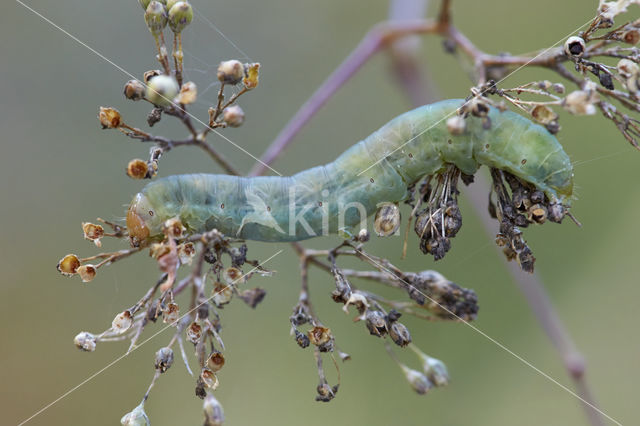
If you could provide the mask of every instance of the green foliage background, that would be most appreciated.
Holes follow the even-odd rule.
[[[79,222],[97,217],[122,218],[124,206],[144,183],[127,179],[123,170],[129,158],[145,157],[148,148],[113,131],[101,131],[96,117],[98,105],[118,107],[128,123],[143,126],[148,106],[126,101],[120,91],[128,77],[17,3],[6,2],[0,20],[0,111],[1,277],[0,286],[0,396],[3,422],[15,425],[123,353],[127,344],[100,344],[92,355],[74,349],[72,337],[81,330],[99,331],[108,327],[114,315],[137,300],[157,276],[156,266],[145,254],[102,270],[91,284],[65,278],[55,272],[55,262],[67,252],[94,253],[91,243],[83,241]],[[269,290],[266,299],[254,312],[238,301],[222,311],[227,360],[217,395],[226,412],[227,425],[261,424],[440,425],[585,425],[584,415],[577,400],[463,324],[407,321],[416,343],[430,354],[446,361],[452,377],[450,386],[421,397],[411,392],[397,367],[384,352],[382,342],[367,335],[362,324],[355,324],[327,297],[334,283],[327,274],[311,271],[311,289],[321,317],[335,332],[340,346],[354,358],[342,367],[343,383],[337,398],[329,404],[314,403],[316,379],[312,352],[300,350],[289,336],[288,316],[298,294],[298,261],[286,245],[250,244],[250,257],[263,259],[284,248],[269,266],[279,271],[275,278],[252,281]],[[538,260],[537,267],[560,315],[588,360],[588,377],[603,410],[626,425],[636,422],[639,369],[637,257],[640,157],[602,117],[562,117],[560,139],[575,162],[578,197],[573,211],[584,225],[580,230],[569,222],[530,229],[525,234]],[[236,0],[232,2],[193,0],[193,5],[253,60],[262,63],[260,88],[240,99],[248,117],[245,127],[223,132],[250,152],[259,156],[292,114],[360,40],[371,25],[386,18],[387,1],[344,1]],[[555,351],[542,332],[469,204],[463,199],[464,226],[449,255],[437,265],[419,252],[414,238],[407,261],[399,261],[401,240],[374,240],[369,251],[387,257],[406,270],[437,269],[451,279],[477,291],[482,309],[475,325],[564,384],[572,386]],[[390,76],[388,58],[382,54],[371,61],[316,117],[273,167],[286,174],[335,159],[340,152],[410,106]],[[535,1],[454,1],[454,22],[481,48],[490,52],[526,52],[555,43],[592,17],[596,1]],[[28,4],[136,76],[156,66],[152,41],[135,0],[115,0],[103,2],[29,0]],[[34,419],[30,425],[114,424],[140,400],[153,373],[152,354],[171,338],[166,331]],[[193,394],[194,382],[178,359],[154,390],[146,407],[154,425],[200,424],[202,403]],[[242,55],[203,20],[198,17],[185,33],[187,68],[199,68],[188,73],[201,90],[214,81],[217,62]],[[454,58],[443,53],[438,38],[425,38],[421,55],[443,97],[464,97],[471,83]],[[198,150],[187,148],[168,154],[160,163],[160,174],[219,171]],[[215,146],[246,172],[253,160],[213,134]],[[540,70],[524,70],[504,82],[510,85],[554,76]],[[179,137],[183,130],[167,118],[153,131]],[[336,238],[306,242],[308,247],[327,248]],[[214,100],[215,87],[202,98]],[[204,120],[205,104],[195,110]]]

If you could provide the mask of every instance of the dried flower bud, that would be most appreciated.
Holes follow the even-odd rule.
[[[563,105],[570,113],[578,115],[592,115],[596,113],[596,108],[593,103],[596,99],[596,95],[591,95],[585,91],[579,90],[571,93],[566,96],[563,102]]]
[[[180,89],[180,91],[175,101],[181,104],[191,104],[196,101],[197,97],[197,88],[194,82],[185,82]]]
[[[263,288],[256,287],[256,288],[244,290],[240,292],[239,296],[249,307],[254,308],[263,300],[267,292]]]
[[[245,75],[243,79],[243,83],[245,87],[250,90],[255,88],[258,86],[259,78],[259,73],[260,63],[252,63],[250,64],[245,64]]]
[[[229,267],[224,270],[222,275],[224,280],[230,285],[238,284],[242,283],[246,281],[245,276],[241,270],[237,268],[233,267]]]
[[[316,346],[320,346],[330,341],[333,337],[330,329],[322,326],[315,326],[314,328],[308,331],[308,335],[310,342]]]
[[[401,323],[397,322],[393,322],[389,328],[389,335],[394,342],[400,347],[404,347],[411,343],[411,336],[406,326]]]
[[[155,105],[163,106],[167,106],[171,105],[179,90],[178,84],[174,78],[166,75],[158,75],[149,81],[146,92],[146,98]]]
[[[94,265],[88,264],[81,266],[77,268],[77,272],[80,276],[83,282],[89,282],[93,280],[95,278],[97,271]]]
[[[160,371],[160,373],[164,373],[170,368],[172,364],[174,359],[174,355],[173,350],[169,347],[163,347],[158,350],[155,355],[154,364],[156,370]]]
[[[399,207],[394,203],[385,202],[380,205],[376,213],[374,221],[374,230],[378,236],[385,237],[392,235],[399,229],[401,217]]]
[[[217,77],[219,81],[225,84],[231,84],[235,85],[241,82],[244,76],[244,65],[240,61],[236,60],[229,60],[221,62],[218,68],[217,73]]]
[[[168,4],[168,22],[169,26],[174,33],[179,33],[188,25],[192,22],[193,16],[193,10],[191,6],[188,2],[184,1],[175,2],[171,5]]]
[[[202,336],[202,328],[198,323],[194,321],[189,326],[186,331],[187,338],[191,343],[196,344],[199,342]]]
[[[219,382],[217,376],[213,371],[208,368],[203,368],[201,371],[200,378],[203,384],[208,388],[212,390],[216,390],[219,385]]]
[[[196,253],[195,246],[191,241],[187,243],[181,244],[177,246],[178,255],[180,260],[181,264],[186,265],[191,265],[193,259]]]
[[[109,107],[100,107],[98,117],[103,129],[107,129],[118,128],[121,124],[121,117],[119,112],[117,109]]]
[[[220,282],[216,282],[214,285],[212,300],[216,306],[220,308],[224,305],[229,303],[232,299],[233,295],[233,291],[231,285],[226,285]]]
[[[95,224],[91,223],[82,223],[82,227],[85,239],[95,242],[94,243],[97,247],[101,247],[101,243],[100,239],[104,236],[104,228],[100,225]]]
[[[565,54],[570,57],[579,58],[584,54],[586,46],[584,41],[581,37],[573,36],[568,38],[565,42],[564,47]]]
[[[62,274],[66,276],[71,276],[77,273],[78,269],[81,265],[79,258],[74,254],[68,254],[59,261],[56,267],[58,271]]]
[[[365,324],[370,333],[371,334],[376,336],[381,337],[387,333],[387,322],[385,316],[381,311],[373,310],[368,310],[365,315]]]
[[[164,231],[167,236],[171,238],[177,239],[181,238],[186,230],[182,223],[178,217],[174,217],[165,221],[164,226]]]
[[[121,334],[127,331],[133,324],[133,318],[131,313],[129,310],[125,310],[117,315],[112,322],[112,330],[117,333]]]
[[[138,101],[144,98],[146,87],[143,83],[136,79],[132,79],[127,82],[124,87],[124,96],[128,99],[135,101]]]
[[[215,351],[210,354],[207,360],[207,367],[214,372],[221,370],[225,363],[225,357],[221,352]]]
[[[126,169],[126,173],[130,178],[135,179],[143,179],[147,177],[149,171],[147,162],[141,159],[132,159],[128,164]]]
[[[245,114],[241,107],[237,105],[233,105],[224,109],[223,114],[223,119],[227,124],[228,126],[233,127],[240,127],[244,122]]]
[[[168,303],[163,312],[163,323],[174,324],[179,320],[179,308],[177,304],[173,303]]]
[[[558,115],[549,107],[545,105],[537,105],[532,109],[531,114],[536,121],[543,124],[548,124],[558,119]]]
[[[427,393],[433,386],[426,375],[419,371],[411,369],[404,365],[400,364],[406,378],[413,389],[417,393],[422,395]]]
[[[151,80],[156,77],[160,75],[162,75],[162,71],[157,69],[155,70],[150,70],[146,71],[143,75],[143,80],[146,85],[148,85]]]
[[[121,419],[121,424],[124,426],[149,426],[150,422],[148,417],[145,413],[143,403],[142,403],[132,411],[124,415]]]
[[[295,329],[295,338],[296,342],[301,348],[305,348],[309,346],[310,342],[310,340],[308,336],[299,331],[299,330]]]
[[[638,75],[640,67],[634,62],[628,59],[621,59],[617,64],[617,69],[619,74],[624,78],[628,78],[633,76]]]
[[[218,401],[212,394],[208,394],[204,401],[203,408],[205,419],[204,426],[222,426],[224,422],[224,415],[222,405]]]
[[[167,24],[167,12],[164,4],[166,1],[162,3],[158,1],[152,0],[146,8],[144,17],[147,26],[150,32],[156,37],[160,35]]]
[[[75,336],[74,340],[74,344],[80,349],[84,351],[91,352],[95,351],[97,342],[96,337],[92,333],[86,332],[82,332]]]
[[[640,40],[640,33],[637,29],[633,29],[633,30],[626,31],[622,36],[622,40],[626,43],[633,45],[637,44]]]

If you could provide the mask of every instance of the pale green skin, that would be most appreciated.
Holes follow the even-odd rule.
[[[455,113],[463,100],[448,100],[418,108],[397,117],[362,141],[351,147],[331,163],[306,170],[290,177],[242,177],[206,174],[174,175],[150,183],[136,196],[131,207],[143,218],[151,236],[161,233],[162,222],[178,216],[191,232],[204,232],[215,228],[226,235],[251,240],[279,242],[302,240],[322,235],[322,229],[327,229],[328,233],[357,232],[362,219],[355,208],[348,209],[342,223],[338,219],[338,211],[344,211],[344,205],[353,202],[361,203],[370,217],[383,202],[401,202],[409,196],[407,188],[422,177],[443,171],[448,163],[456,165],[464,174],[473,175],[481,164],[505,170],[544,191],[550,201],[568,205],[573,188],[573,169],[569,158],[555,137],[544,128],[513,112],[500,112],[494,108],[490,109],[491,129],[483,130],[481,119],[471,116],[466,119],[466,128],[463,134],[454,136],[447,129],[445,117]],[[295,214],[300,213],[304,206],[310,206],[302,217],[311,228],[311,233],[297,220],[293,234],[289,232],[289,195],[292,187],[295,191]],[[328,225],[323,228],[323,217]]]

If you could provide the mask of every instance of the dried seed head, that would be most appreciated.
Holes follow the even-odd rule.
[[[154,363],[155,369],[162,373],[166,372],[170,368],[172,364],[174,359],[174,355],[173,350],[169,347],[163,347],[158,350],[155,355]]]
[[[200,340],[202,336],[202,328],[198,323],[194,321],[189,326],[186,330],[187,339],[193,344],[197,344]]]
[[[146,9],[144,16],[146,24],[150,32],[156,37],[160,35],[167,24],[167,13],[165,5],[166,1],[162,2],[153,0],[149,4]]]
[[[617,68],[618,72],[623,78],[627,79],[634,76],[638,75],[640,69],[638,65],[634,62],[628,59],[621,59],[617,64]]]
[[[136,79],[132,79],[125,84],[123,93],[126,98],[134,101],[138,101],[144,98],[146,87],[143,83]]]
[[[178,255],[181,263],[187,265],[191,265],[193,259],[196,253],[195,246],[193,242],[186,242],[188,243],[181,244],[177,246]]]
[[[112,322],[112,330],[117,333],[121,334],[127,331],[133,324],[133,318],[131,313],[129,310],[125,310],[117,315]]]
[[[568,38],[565,42],[564,47],[565,54],[570,57],[577,58],[581,57],[584,53],[586,48],[584,40],[581,37],[573,36]]]
[[[142,179],[147,178],[149,170],[147,162],[141,159],[132,159],[128,164],[126,169],[126,173],[130,178],[135,179]]]
[[[399,229],[401,218],[399,207],[394,203],[382,203],[377,210],[374,221],[374,228],[377,235],[383,237],[389,236],[395,233]]]
[[[224,270],[222,275],[224,280],[230,285],[240,284],[246,281],[245,276],[241,270],[237,268],[233,267],[229,267]]]
[[[308,335],[310,342],[316,346],[320,346],[330,341],[333,337],[330,329],[322,326],[315,326],[314,328],[308,331]]]
[[[593,102],[597,101],[597,95],[588,93],[582,90],[576,90],[567,95],[563,101],[564,108],[574,115],[594,115],[596,112],[596,108]]]
[[[252,308],[254,308],[265,298],[266,292],[264,289],[256,287],[256,288],[244,290],[240,292],[239,296],[246,304]]]
[[[228,126],[233,127],[240,127],[244,122],[245,114],[241,107],[237,105],[233,105],[224,109],[223,114],[223,119],[227,124]]]
[[[174,33],[179,33],[188,25],[192,22],[193,16],[193,11],[191,6],[188,2],[184,1],[175,2],[171,5],[168,4],[168,22],[169,26]]]
[[[174,217],[165,221],[164,226],[164,233],[170,238],[178,239],[182,237],[186,231],[186,229],[178,217]]]
[[[456,115],[447,119],[446,124],[448,132],[453,135],[460,135],[464,133],[466,125],[465,119],[460,116]]]
[[[229,303],[232,299],[233,295],[233,290],[231,286],[224,284],[220,282],[216,282],[213,289],[212,300],[216,306],[220,308],[224,305]]]
[[[381,311],[373,310],[368,310],[365,315],[365,324],[370,333],[371,334],[380,337],[384,336],[387,332],[387,322],[385,316]]]
[[[221,370],[225,363],[225,357],[221,352],[215,351],[210,354],[207,360],[207,367],[214,372]]]
[[[95,278],[97,271],[95,266],[90,264],[85,264],[87,265],[81,265],[81,266],[77,268],[77,272],[80,276],[83,282],[89,282],[93,280]]]
[[[124,415],[121,419],[121,424],[124,426],[149,426],[150,422],[148,417],[145,413],[143,403],[142,403],[132,411]]]
[[[97,247],[101,247],[101,243],[100,239],[104,236],[104,228],[100,225],[95,224],[91,223],[82,223],[82,227],[85,239],[95,242],[94,243]]]
[[[187,104],[191,104],[196,101],[197,97],[197,86],[192,82],[185,82],[180,89],[180,91],[176,99],[176,102],[187,105]]]
[[[71,276],[77,273],[78,269],[81,265],[79,258],[74,254],[68,254],[59,261],[56,267],[58,271],[62,274],[66,276]]]
[[[201,371],[200,377],[204,385],[208,388],[212,390],[216,390],[219,385],[219,381],[216,374],[210,369],[205,367]]]
[[[146,98],[155,105],[162,106],[169,106],[178,93],[179,89],[178,84],[174,78],[166,75],[158,75],[149,81],[146,91]]]
[[[107,129],[118,128],[121,123],[121,117],[119,112],[117,109],[109,107],[100,107],[98,117],[103,129]]]
[[[175,303],[168,303],[163,310],[163,323],[174,324],[179,320],[179,306]]]
[[[240,61],[236,60],[229,60],[221,62],[218,68],[217,73],[217,77],[219,81],[225,84],[230,84],[234,85],[240,83],[244,76],[244,65]]]
[[[411,343],[411,336],[406,326],[401,323],[397,322],[393,322],[389,328],[389,335],[394,342],[399,346],[404,347]]]
[[[243,83],[246,89],[252,90],[258,86],[259,78],[259,73],[260,63],[252,63],[250,64],[245,64]]]
[[[204,426],[222,426],[224,422],[224,415],[222,405],[218,401],[212,394],[208,394],[204,401],[203,408],[205,419]]]
[[[529,208],[530,220],[541,224],[545,222],[547,218],[548,214],[547,208],[542,204],[535,204]]]
[[[403,371],[407,380],[415,392],[422,395],[427,393],[433,386],[433,385],[430,381],[426,375],[419,371],[411,369],[403,364],[400,365]]]
[[[635,29],[624,32],[622,36],[622,40],[626,43],[633,45],[637,44],[640,40],[640,32],[636,29]]]
[[[82,332],[75,336],[74,340],[74,344],[80,349],[84,351],[91,352],[95,351],[97,342],[96,337],[92,333],[86,332]]]
[[[301,348],[305,348],[309,346],[310,342],[310,340],[308,336],[299,331],[299,330],[295,329],[295,338],[296,342]]]
[[[143,75],[143,80],[146,85],[148,85],[151,80],[155,77],[156,77],[162,74],[162,70],[147,70]]]
[[[558,115],[549,107],[545,105],[537,105],[532,109],[531,114],[536,121],[543,124],[548,124],[558,119]]]

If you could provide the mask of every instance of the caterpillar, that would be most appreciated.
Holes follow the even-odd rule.
[[[249,240],[281,242],[302,240],[329,233],[350,232],[384,203],[405,201],[410,195],[408,188],[425,176],[440,173],[452,163],[465,175],[473,175],[481,164],[503,170],[544,192],[550,203],[567,207],[571,199],[573,186],[573,169],[569,158],[556,138],[541,126],[516,113],[489,108],[490,129],[485,129],[481,118],[468,115],[463,133],[456,135],[451,134],[442,118],[456,113],[463,101],[454,99],[423,106],[400,115],[363,140],[349,148],[333,162],[306,170],[292,176],[243,177],[211,174],[188,174],[165,177],[148,184],[135,196],[128,209],[126,221],[132,245],[142,244],[162,234],[163,223],[169,218],[178,217],[190,232],[203,232],[214,228],[227,235]]]

